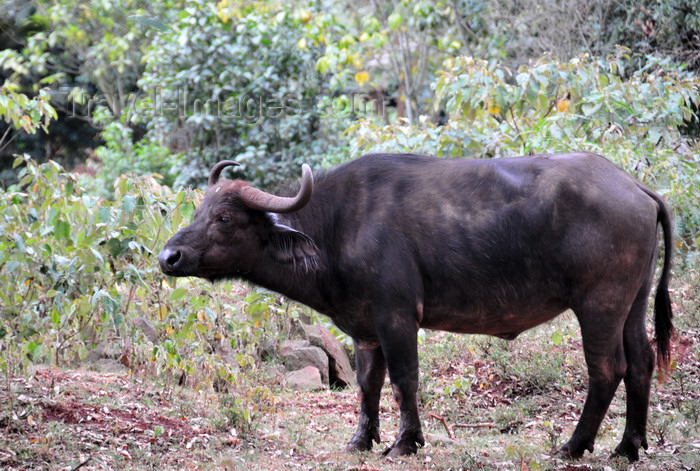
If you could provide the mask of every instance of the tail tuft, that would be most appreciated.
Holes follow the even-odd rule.
[[[671,341],[674,335],[672,306],[668,289],[673,253],[673,227],[670,209],[662,198],[655,192],[638,183],[639,187],[658,204],[658,222],[663,229],[664,241],[664,261],[655,297],[655,338],[653,342],[656,347],[656,361],[661,379],[667,378],[671,362]]]
[[[670,368],[671,360],[671,341],[674,334],[674,330],[672,322],[673,317],[670,298],[667,286],[663,286],[660,281],[655,298],[655,336],[654,343],[656,347],[657,367],[660,373],[661,377],[666,377]]]

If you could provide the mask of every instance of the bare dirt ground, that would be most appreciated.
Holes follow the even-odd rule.
[[[672,372],[666,382],[654,381],[648,426],[650,447],[635,464],[610,456],[624,432],[625,392],[622,384],[600,429],[595,451],[574,462],[560,459],[555,451],[570,437],[578,419],[586,392],[586,376],[579,336],[573,315],[565,315],[508,343],[483,337],[428,332],[422,341],[419,400],[427,444],[416,455],[388,461],[380,453],[391,443],[398,428],[398,412],[387,383],[381,400],[381,443],[368,453],[350,454],[341,451],[357,426],[358,404],[356,390],[305,392],[290,390],[284,383],[284,371],[274,361],[245,372],[245,383],[222,386],[199,383],[195,376],[179,387],[172,377],[135,372],[115,360],[70,370],[38,366],[22,377],[0,376],[0,469],[5,470],[297,470],[387,471],[410,470],[655,470],[700,470],[700,324],[692,285],[675,291],[678,333],[674,343]]]
[[[541,391],[523,389],[522,384],[500,374],[496,365],[467,353],[462,360],[448,361],[441,357],[422,359],[434,382],[426,385],[442,392],[427,393],[423,400],[423,417],[428,444],[415,456],[387,462],[380,453],[390,443],[397,428],[397,411],[387,387],[382,404],[383,444],[367,454],[347,454],[340,451],[357,426],[357,404],[355,391],[294,392],[281,387],[265,399],[269,404],[264,414],[255,416],[255,427],[229,427],[230,423],[221,420],[222,406],[215,392],[182,387],[166,387],[154,381],[135,377],[128,371],[114,372],[37,368],[29,378],[9,378],[10,399],[5,390],[0,396],[13,415],[3,415],[1,425],[4,437],[0,442],[0,468],[17,470],[226,469],[329,469],[362,471],[420,469],[514,469],[523,470],[698,469],[700,452],[697,423],[679,422],[679,405],[694,400],[697,407],[700,332],[684,333],[677,342],[676,361],[690,371],[683,385],[673,381],[655,387],[650,426],[652,446],[633,467],[623,460],[609,458],[623,428],[624,402],[617,398],[602,429],[595,453],[576,463],[559,460],[550,445],[560,445],[574,428],[585,392],[580,382]],[[447,394],[468,363],[473,364],[470,384],[459,395]],[[425,343],[443,344],[451,339],[438,335]]]

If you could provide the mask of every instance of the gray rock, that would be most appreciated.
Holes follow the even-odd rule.
[[[158,345],[160,342],[157,331],[153,325],[148,318],[143,315],[139,315],[133,322],[135,326],[139,328],[144,334],[154,345]]]
[[[290,371],[300,370],[308,366],[313,366],[320,372],[321,378],[324,384],[328,384],[329,380],[329,364],[328,357],[322,349],[311,345],[308,341],[302,340],[288,340],[283,342],[280,347],[280,356],[286,368]]]
[[[310,342],[306,340],[284,340],[279,346],[279,354],[282,358],[292,353],[294,350],[302,348],[311,346]]]
[[[299,370],[294,371],[288,374],[286,379],[288,387],[300,390],[321,390],[326,388],[321,378],[321,374],[317,368],[313,366],[307,366]]]
[[[325,352],[328,357],[329,363],[329,384],[334,387],[340,388],[344,388],[355,384],[355,375],[352,369],[347,352],[343,346],[324,325],[304,325],[303,327],[307,338],[311,345],[321,348]]]
[[[258,350],[258,354],[260,358],[264,361],[266,361],[276,357],[279,349],[279,342],[274,338],[268,338],[261,344]]]

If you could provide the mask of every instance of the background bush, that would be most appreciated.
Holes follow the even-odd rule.
[[[457,0],[327,2],[299,1],[290,2],[174,0],[120,0],[115,2],[60,0],[5,0],[0,16],[1,78],[29,98],[48,96],[57,116],[45,131],[32,135],[8,117],[0,132],[7,133],[0,160],[6,185],[16,180],[12,155],[26,153],[41,161],[52,158],[70,169],[95,160],[96,148],[102,146],[110,168],[120,154],[140,173],[160,173],[168,184],[173,175],[177,185],[201,184],[212,163],[223,158],[240,159],[246,179],[267,186],[296,175],[302,160],[320,166],[354,157],[349,148],[354,136],[346,130],[351,123],[370,114],[376,123],[421,126],[421,121],[446,122],[446,110],[436,98],[434,87],[446,60],[462,57],[476,57],[514,80],[520,66],[564,64],[586,52],[594,60],[616,54],[617,45],[629,48],[631,58],[624,68],[608,71],[625,82],[628,74],[662,60],[685,65],[689,74],[698,72],[700,52],[698,0],[563,2]],[[686,120],[682,132],[697,138],[699,125],[678,109],[667,111]],[[105,170],[104,181],[114,178],[114,170]],[[169,157],[171,169],[162,169]],[[122,127],[111,126],[110,117]]]
[[[451,118],[442,126],[426,121],[419,126],[380,125],[371,120],[360,120],[350,128],[356,153],[375,151],[422,152],[444,157],[463,156],[486,158],[577,150],[594,152],[604,155],[641,181],[658,190],[676,211],[680,245],[687,253],[695,251],[700,241],[700,175],[700,145],[680,133],[683,124],[694,119],[693,111],[700,103],[700,78],[667,59],[647,57],[645,66],[637,70],[638,57],[631,56],[627,49],[619,49],[616,54],[604,59],[581,56],[564,63],[548,58],[511,70],[498,64],[465,56],[446,60],[433,85],[436,97]]]
[[[234,156],[244,167],[247,177],[257,184],[268,185],[280,179],[297,176],[300,165],[311,155],[324,154],[327,146],[316,101],[328,88],[314,66],[319,46],[297,47],[304,34],[304,22],[289,6],[272,3],[250,3],[241,5],[223,0],[210,9],[211,1],[191,0],[182,5],[184,13],[147,47],[143,59],[146,69],[139,82],[142,94],[128,111],[134,113],[131,120],[147,123],[150,137],[172,150],[183,153],[186,158],[177,166],[177,185],[199,183],[205,180],[212,165],[220,160]]]
[[[232,158],[242,163],[241,176],[266,188],[298,175],[302,161],[322,168],[369,151],[407,151],[480,158],[576,150],[599,152],[660,193],[673,205],[678,227],[679,270],[697,271],[700,220],[698,31],[698,0],[569,2],[451,0],[344,2],[221,0],[88,1],[6,0],[0,13],[0,119],[0,169],[4,178],[0,198],[0,364],[5,375],[17,374],[37,363],[72,364],[105,347],[136,371],[169,372],[171,379],[197,377],[204,386],[221,377],[233,379],[240,369],[256,369],[255,350],[267,337],[288,335],[297,318],[314,314],[271,293],[224,284],[212,299],[205,281],[167,279],[159,272],[156,255],[166,239],[189,220],[200,193],[186,188],[202,186],[214,161]]]

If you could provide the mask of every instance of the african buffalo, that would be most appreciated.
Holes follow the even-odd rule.
[[[228,278],[245,279],[299,301],[329,316],[337,326],[354,339],[361,408],[358,427],[346,450],[369,450],[379,440],[379,395],[388,370],[401,418],[399,434],[387,452],[390,457],[413,453],[424,443],[417,402],[418,375],[417,330],[421,328],[490,335],[509,339],[572,308],[579,322],[589,377],[588,393],[579,423],[560,453],[569,458],[580,458],[586,449],[592,452],[597,432],[621,379],[625,381],[627,396],[627,426],[615,453],[637,461],[640,447],[647,448],[646,428],[652,373],[656,363],[661,369],[669,365],[672,316],[668,287],[673,246],[670,212],[663,199],[602,157],[589,152],[482,160],[444,159],[412,154],[370,154],[318,175],[315,182],[306,164],[297,195],[282,198],[262,191],[241,180],[219,180],[222,169],[237,163],[223,160],[212,168],[206,193],[191,223],[168,241],[158,257],[163,273],[174,276],[195,276],[213,280]],[[659,224],[663,228],[665,256],[655,297],[655,346],[649,341],[644,319],[656,264]]]

